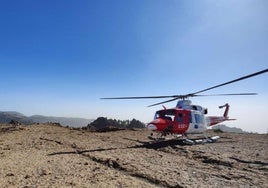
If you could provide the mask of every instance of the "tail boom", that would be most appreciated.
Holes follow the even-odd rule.
[[[226,121],[230,121],[235,120],[237,119],[229,119],[228,117],[226,118],[227,117],[213,116],[208,116],[207,118],[207,122],[208,126],[212,126],[220,123]]]
[[[237,119],[229,119],[228,114],[229,110],[229,106],[230,107],[228,103],[224,104],[226,105],[219,106],[219,108],[224,108],[225,106],[225,110],[223,116],[208,116],[207,118],[207,122],[208,126],[212,126],[222,122],[224,121],[228,121],[235,120]]]

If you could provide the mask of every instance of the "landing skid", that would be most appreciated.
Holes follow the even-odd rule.
[[[220,137],[218,136],[214,136],[212,137],[208,138],[210,137],[208,137],[204,139],[190,140],[192,139],[187,138],[184,140],[183,141],[184,144],[191,145],[199,144],[212,143],[216,142]]]
[[[176,134],[172,136],[167,136],[170,134],[164,134],[160,133],[155,137],[154,138],[152,133],[147,137],[151,140],[157,142],[161,141],[172,140],[177,139],[183,136],[183,135]]]
[[[203,144],[208,143],[213,143],[217,141],[220,137],[218,136],[209,137],[205,136],[205,139],[190,139],[184,135],[174,135],[173,139],[172,137],[167,137],[167,135],[164,135],[160,133],[157,137],[153,137],[153,134],[149,135],[148,138],[153,141],[156,142],[171,140],[177,139],[182,137],[183,143],[187,145]]]

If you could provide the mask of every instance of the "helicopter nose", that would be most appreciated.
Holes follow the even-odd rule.
[[[150,124],[146,126],[148,127],[147,128],[152,131],[157,130],[157,128],[154,124]]]

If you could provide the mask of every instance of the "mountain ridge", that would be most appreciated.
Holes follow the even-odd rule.
[[[240,128],[234,127],[229,127],[223,124],[218,124],[220,125],[216,125],[211,128],[214,130],[219,129],[224,132],[237,133],[248,133]]]
[[[13,120],[14,122],[14,120],[23,124],[27,125],[35,123],[43,123],[52,122],[59,123],[64,126],[79,127],[86,127],[96,119],[91,119],[72,117],[61,117],[51,116],[37,115],[27,116],[19,112],[15,111],[0,111],[0,123],[9,123]],[[242,129],[234,127],[229,127],[223,124],[222,124],[217,125],[212,127],[213,130],[217,129],[221,129],[224,132],[245,133]]]
[[[93,119],[80,118],[72,117],[61,117],[51,116],[37,115],[27,116],[19,112],[13,111],[0,111],[0,123],[8,123],[13,120],[17,121],[23,124],[30,125],[28,124],[39,123],[56,122],[62,124],[60,125],[76,127],[81,127],[86,126],[93,121],[95,120]]]

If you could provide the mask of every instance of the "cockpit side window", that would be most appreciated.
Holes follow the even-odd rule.
[[[193,114],[189,113],[189,123],[190,123],[194,122],[192,120],[192,115]]]
[[[157,111],[154,118],[155,119],[161,118],[166,119],[171,121],[174,120],[174,119],[176,112],[175,110],[160,110],[162,111]]]
[[[177,122],[179,123],[183,123],[183,114],[181,113],[179,113],[177,117]]]
[[[156,119],[160,118],[164,116],[164,113],[161,111],[157,111],[159,112],[156,112],[154,119]]]

